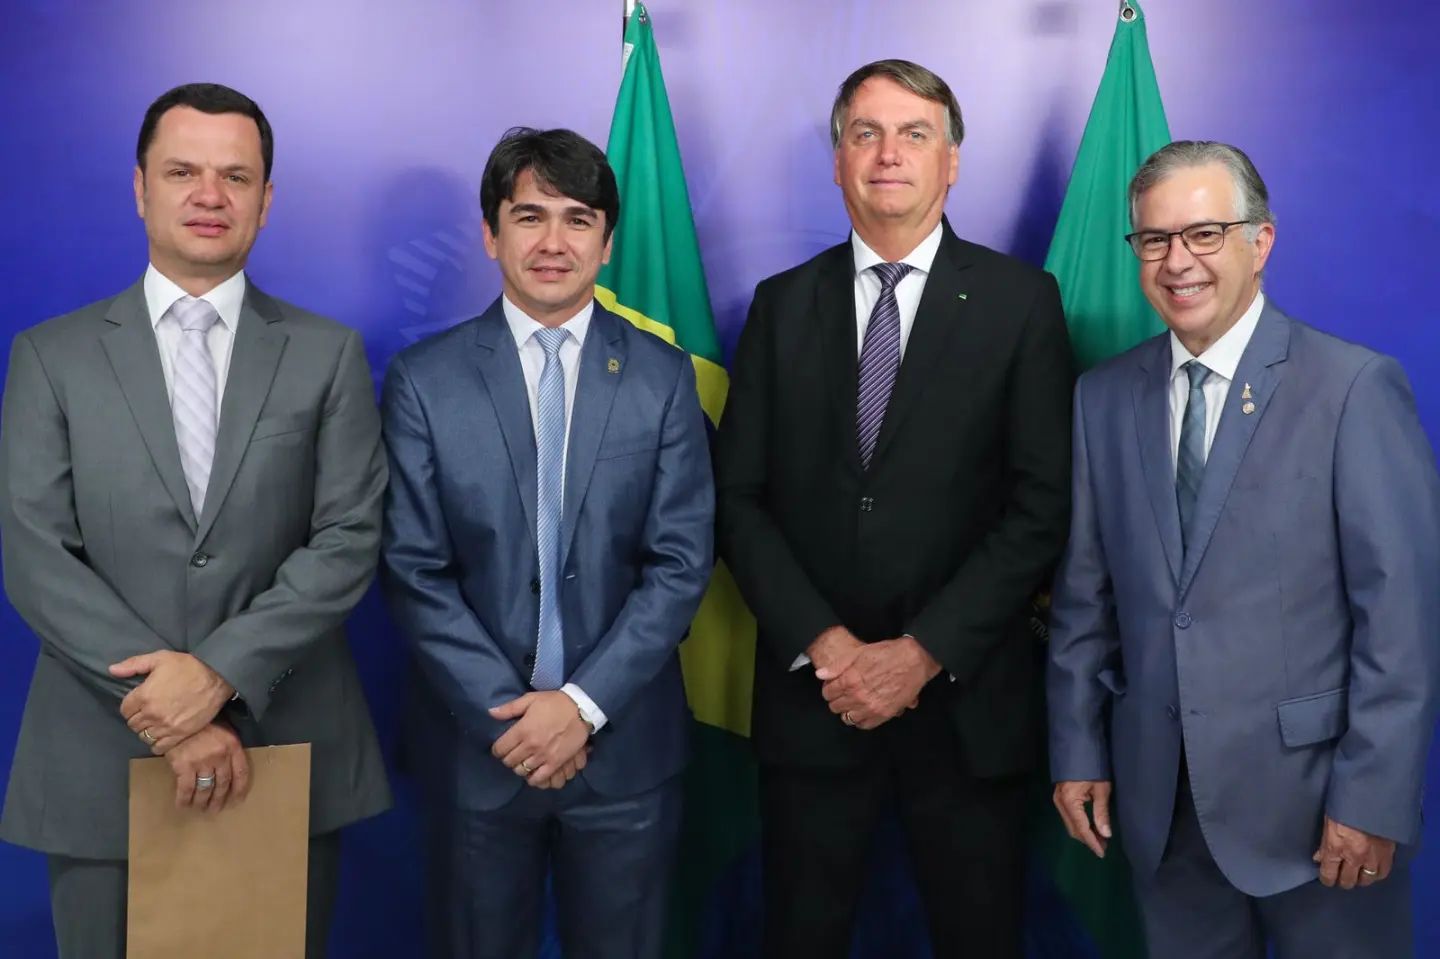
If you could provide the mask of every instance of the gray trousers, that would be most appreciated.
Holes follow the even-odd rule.
[[[1267,942],[1275,959],[1407,959],[1413,955],[1410,871],[1398,864],[1384,882],[1348,890],[1324,887],[1318,879],[1282,893],[1265,897],[1250,897],[1231,886],[1211,856],[1200,829],[1187,779],[1182,776],[1169,843],[1156,875],[1135,885],[1150,955],[1167,959],[1266,959]]]
[[[126,951],[126,925],[128,870],[126,860],[92,860],[48,855],[52,913],[60,959],[124,959]],[[309,850],[307,941],[306,959],[324,959],[334,906],[339,856],[339,833],[334,832],[311,838]]]

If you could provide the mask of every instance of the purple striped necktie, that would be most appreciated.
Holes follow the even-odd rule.
[[[871,267],[881,279],[881,293],[873,309],[867,326],[859,362],[857,406],[857,432],[860,458],[864,468],[868,468],[898,372],[901,358],[901,335],[899,307],[895,294],[896,285],[914,268],[907,263],[881,263]]]

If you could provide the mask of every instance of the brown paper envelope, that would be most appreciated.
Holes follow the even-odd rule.
[[[310,778],[310,744],[246,749],[251,769],[251,791],[245,799],[215,815],[174,807],[175,777],[163,757],[131,761],[127,959],[303,959],[305,948]]]

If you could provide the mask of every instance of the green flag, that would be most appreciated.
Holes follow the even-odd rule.
[[[1171,140],[1149,51],[1144,18],[1137,0],[1123,2],[1105,68],[1081,141],[1045,265],[1057,278],[1077,359],[1083,369],[1127,349],[1164,329],[1140,290],[1138,261],[1122,237],[1130,231],[1127,191],[1131,177],[1146,158]],[[1039,818],[1038,853],[1048,866],[1052,880],[1105,959],[1134,959],[1145,955],[1142,931],[1131,891],[1129,868],[1119,844],[1112,841],[1103,861],[1066,835],[1046,796]]]
[[[611,258],[597,279],[596,298],[603,306],[688,352],[694,361],[701,404],[712,424],[719,422],[728,389],[728,375],[722,363],[677,140],[649,15],[643,4],[636,4],[624,34],[624,69],[606,151],[618,181],[622,211],[613,239]],[[680,653],[688,700],[696,718],[693,759],[687,772],[684,821],[667,950],[674,957],[692,956],[701,912],[717,881],[758,835],[754,762],[748,744],[756,627],[728,571],[719,564]]]
[[[1130,232],[1127,184],[1144,159],[1171,140],[1150,54],[1144,18],[1137,0],[1124,2],[1109,52],[1107,63],[1086,125],[1045,264],[1058,281],[1076,355],[1082,369],[1129,348],[1163,328],[1138,286],[1138,262],[1121,237]]]

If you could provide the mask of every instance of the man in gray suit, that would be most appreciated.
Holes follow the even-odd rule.
[[[11,772],[0,837],[48,854],[54,920],[61,959],[120,957],[125,953],[128,762],[151,753],[166,756],[176,776],[176,802],[217,812],[248,788],[244,746],[312,742],[309,956],[322,956],[333,898],[340,826],[383,810],[390,801],[377,743],[341,625],[375,573],[378,556],[381,501],[387,475],[370,372],[357,333],[261,293],[242,271],[271,199],[272,135],[256,103],[226,86],[193,84],[173,89],[151,105],[140,130],[133,189],[149,242],[149,266],[142,280],[120,294],[24,331],[13,340],[0,429],[0,513],[6,593],[40,639],[40,651]]]
[[[1131,245],[1140,261],[1142,287],[1170,331],[1088,372],[1076,386],[1072,534],[1054,592],[1049,683],[1051,761],[1057,807],[1070,833],[1102,856],[1111,835],[1110,797],[1130,862],[1152,955],[1175,959],[1264,959],[1267,942],[1276,957],[1404,957],[1412,953],[1408,852],[1419,837],[1422,783],[1440,692],[1440,480],[1405,377],[1396,361],[1289,319],[1263,296],[1260,279],[1276,236],[1265,185],[1244,153],[1222,143],[1181,141],[1154,153],[1131,181]]]

